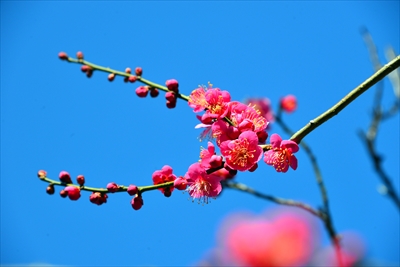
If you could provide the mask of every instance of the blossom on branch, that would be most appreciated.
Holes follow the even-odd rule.
[[[271,165],[275,168],[277,172],[287,172],[289,167],[289,166],[296,171],[298,163],[297,158],[293,154],[299,150],[298,144],[293,141],[289,140],[284,140],[277,134],[272,134],[270,140],[272,147],[271,149],[264,153],[264,160],[266,164]]]
[[[187,190],[189,194],[193,199],[197,198],[199,203],[208,203],[210,197],[214,198],[222,191],[222,187],[220,182],[222,178],[218,176],[211,174],[207,174],[206,170],[198,163],[194,163],[189,167],[188,171],[185,175],[187,182],[188,187]]]
[[[262,155],[262,148],[258,144],[258,138],[255,132],[251,131],[245,131],[239,135],[238,139],[225,141],[221,143],[220,147],[222,155],[226,158],[226,162],[227,166],[234,170],[245,171],[250,169],[261,159]]]

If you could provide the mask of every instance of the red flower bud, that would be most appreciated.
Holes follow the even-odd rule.
[[[166,92],[165,96],[166,100],[171,102],[175,101],[176,103],[176,95],[172,92]]]
[[[170,79],[172,80],[168,80],[166,81],[166,85],[168,89],[168,90],[172,91],[176,93],[178,93],[179,89],[178,91],[178,85],[179,87],[178,81],[174,79]]]
[[[142,197],[138,195],[136,195],[131,201],[132,208],[135,210],[139,210],[143,205],[144,203]]]
[[[139,97],[143,97],[142,98],[147,96],[149,90],[147,86],[140,86],[136,89],[136,93]]]
[[[178,178],[174,180],[174,187],[179,190],[185,190],[187,187],[187,181],[186,179],[182,177],[178,177]]]
[[[116,183],[112,182],[107,184],[107,189],[110,193],[114,193],[118,191],[119,189],[119,187]]]
[[[155,88],[154,88],[150,90],[150,96],[153,97],[153,98],[158,96],[159,94],[159,90]]]
[[[76,55],[78,59],[83,59],[83,54],[80,50],[79,53],[78,51]]]
[[[58,55],[58,57],[62,60],[67,60],[68,59],[68,55],[64,52],[60,52]]]
[[[93,192],[90,196],[90,202],[98,205],[102,205],[102,204],[107,202],[107,198],[108,198],[107,194],[103,194],[99,192]]]
[[[68,196],[68,192],[64,190],[61,190],[60,192],[60,196],[64,198],[66,198]]]
[[[46,192],[50,195],[54,194],[55,191],[54,186],[55,185],[51,184],[46,188]]]
[[[129,76],[128,80],[130,81],[128,82],[134,83],[137,79],[137,77],[133,75],[131,75],[132,76]]]
[[[68,196],[71,200],[77,200],[79,199],[81,195],[80,194],[80,189],[78,187],[72,186],[68,186],[63,190],[67,192]]]
[[[142,68],[141,67],[137,67],[136,69],[135,67],[135,72],[137,76],[142,76]]]
[[[293,95],[289,95],[284,97],[283,97],[280,102],[281,108],[288,113],[290,113],[296,110],[297,106],[297,100],[295,96]]]
[[[47,172],[43,170],[39,170],[37,174],[40,179],[44,179],[46,177],[47,173]]]
[[[110,73],[108,76],[108,79],[110,82],[114,80],[115,76],[115,74],[114,73]]]
[[[167,101],[166,104],[167,108],[170,108],[171,109],[176,107],[176,100],[174,101]]]
[[[81,67],[81,71],[85,73],[93,69],[89,66],[87,65],[82,65]]]
[[[138,189],[136,185],[130,185],[127,190],[128,194],[132,196],[137,194],[138,193]]]
[[[78,175],[76,181],[77,179],[77,183],[81,186],[83,186],[85,182],[85,179],[83,175]]]
[[[69,173],[65,171],[61,171],[59,175],[59,178],[61,182],[69,184],[73,182],[72,181]]]

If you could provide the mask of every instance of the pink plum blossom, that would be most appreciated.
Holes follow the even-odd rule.
[[[218,88],[208,88],[200,87],[194,90],[193,90],[189,97],[188,103],[190,107],[194,108],[194,112],[199,112],[205,110],[207,111],[203,116],[205,120],[208,117],[215,119],[221,118],[225,117],[228,111],[229,106],[228,105],[230,101],[230,94],[226,91],[222,91]]]
[[[258,138],[255,132],[251,131],[245,131],[239,135],[238,139],[225,141],[221,143],[220,148],[222,155],[225,157],[227,166],[234,170],[245,171],[250,169],[261,159],[262,155],[262,148],[258,146]]]
[[[177,178],[176,175],[173,174],[173,170],[170,166],[166,165],[164,166],[163,166],[161,170],[158,170],[154,172],[152,176],[154,186],[155,185],[173,181]],[[161,188],[157,189],[160,190],[164,195],[168,190],[168,192],[172,192],[174,188],[172,185],[171,187],[167,188]]]
[[[209,142],[208,143],[208,148],[206,149],[202,148],[200,154],[200,162],[201,166],[207,169],[214,168],[218,167],[222,165],[222,158],[221,156],[217,156],[215,152],[215,147],[213,143]]]
[[[260,112],[260,115],[264,117],[270,123],[274,121],[274,116],[270,100],[267,98],[250,98],[246,100],[245,103],[250,105],[251,106],[256,110]]]
[[[193,199],[197,198],[200,203],[208,203],[210,197],[214,198],[222,191],[222,187],[220,182],[222,178],[212,174],[207,174],[206,170],[198,163],[194,163],[189,167],[188,171],[185,175],[187,182],[188,187],[187,190],[189,194]]]
[[[299,150],[298,144],[293,141],[289,140],[284,140],[277,134],[272,134],[270,139],[272,147],[271,149],[264,153],[264,160],[266,164],[271,165],[275,168],[277,172],[287,172],[289,167],[289,166],[296,171],[298,163],[297,158],[293,154]]]

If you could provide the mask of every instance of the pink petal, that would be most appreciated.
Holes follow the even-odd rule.
[[[272,134],[270,138],[270,142],[273,148],[279,148],[281,145],[282,138],[277,134]]]
[[[290,158],[290,167],[294,170],[296,170],[298,165],[298,163],[297,159],[293,154]]]
[[[299,147],[298,144],[293,141],[289,140],[283,140],[281,143],[281,147],[284,147],[290,149],[291,152],[294,153],[298,152],[299,151]]]

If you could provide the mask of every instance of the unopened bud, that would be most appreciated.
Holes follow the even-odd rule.
[[[135,67],[135,72],[137,76],[142,76],[142,68],[141,67],[137,67],[136,69]]]
[[[83,175],[78,175],[76,179],[78,184],[81,186],[83,186],[85,182],[85,179]]]
[[[66,198],[68,196],[68,192],[64,190],[61,190],[60,192],[60,196],[64,198]]]
[[[79,53],[78,51],[76,55],[78,59],[83,59],[83,54],[80,50]]]
[[[150,96],[154,98],[158,96],[159,94],[159,90],[155,88],[154,88],[150,90]]]
[[[62,60],[67,60],[68,59],[68,55],[64,52],[60,52],[58,55],[58,57]]]
[[[55,190],[54,186],[55,185],[51,184],[46,188],[46,192],[50,195],[54,194]]]
[[[39,170],[37,174],[40,179],[44,179],[46,177],[47,173],[47,172],[43,170]]]
[[[108,76],[108,79],[110,82],[114,80],[115,76],[115,74],[114,73],[110,73]]]
[[[134,83],[137,79],[137,77],[133,75],[131,75],[132,76],[129,76],[128,80],[130,81],[128,82]]]
[[[142,197],[138,195],[136,195],[131,201],[131,205],[134,210],[139,210],[144,204]]]
[[[132,196],[137,194],[138,193],[138,189],[136,185],[130,185],[127,190],[128,194]]]

